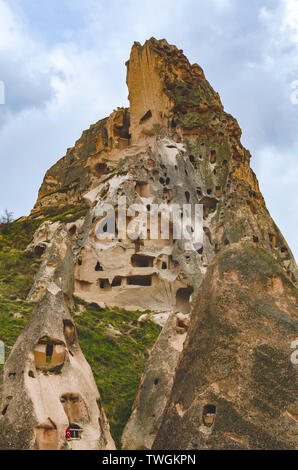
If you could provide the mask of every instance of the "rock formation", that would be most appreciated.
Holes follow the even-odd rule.
[[[152,350],[143,375],[135,401],[133,408],[133,412],[127,424],[122,437],[122,448],[128,450],[147,450],[151,448],[161,423],[163,413],[168,401],[173,382],[176,366],[185,340],[189,322],[187,315],[171,313],[157,341]]]
[[[219,96],[211,87],[199,65],[189,63],[182,51],[162,40],[152,38],[143,45],[134,43],[127,67],[130,108],[117,108],[109,117],[91,126],[61,160],[46,173],[29,220],[48,219],[39,228],[27,249],[42,257],[43,261],[29,296],[31,300],[38,302],[33,336],[28,326],[23,334],[28,336],[28,350],[20,362],[22,371],[29,367],[29,350],[42,339],[43,348],[49,338],[55,338],[57,345],[67,347],[61,326],[62,319],[71,321],[66,312],[73,307],[72,291],[83,302],[144,312],[139,324],[158,315],[166,325],[150,354],[122,440],[124,449],[175,448],[203,449],[224,448],[294,448],[297,415],[293,385],[297,379],[295,367],[290,361],[290,343],[298,337],[295,305],[297,268],[291,251],[267,209],[255,175],[250,166],[250,153],[241,144],[241,130],[236,120],[225,112]],[[93,408],[96,401],[90,377],[90,392],[85,395],[80,387],[63,391],[63,380],[60,385],[59,418],[31,412],[38,404],[26,382],[18,382],[28,393],[28,432],[48,424],[61,447],[66,419],[71,394],[75,394],[88,410],[90,433],[96,437],[77,444],[89,448],[112,448],[104,411]],[[192,245],[175,237],[177,227],[186,214],[174,211],[183,204],[203,206],[201,241]],[[5,366],[2,400],[3,409],[10,394],[7,374],[23,348],[22,334]],[[164,206],[169,222],[169,232],[165,233],[160,213],[156,215],[157,233],[152,237],[150,220],[157,204]],[[133,225],[133,213],[123,222],[119,200],[138,211],[145,208],[138,225]],[[47,307],[49,323],[39,325],[39,314],[47,303],[56,305],[55,313],[60,319],[51,331],[52,312]],[[115,226],[116,237],[110,237],[110,224]],[[6,428],[7,437],[17,422],[13,422]],[[107,207],[114,208],[116,217],[113,221]],[[54,220],[56,214],[62,214],[59,222]],[[188,230],[193,231],[191,215]],[[33,444],[31,433],[26,442]]]
[[[291,361],[291,343],[297,336],[298,330],[297,307],[297,291],[280,266],[275,262],[269,253],[249,243],[240,242],[232,245],[218,254],[209,267],[199,291],[187,340],[176,374],[172,391],[159,432],[153,445],[153,449],[240,449],[244,450],[297,449],[298,432],[297,367]]]
[[[38,300],[35,311],[17,341],[4,367],[0,406],[0,429],[1,435],[0,446],[2,450],[58,450],[75,449],[94,450],[115,448],[97,388],[90,367],[84,357],[80,348],[74,323],[67,306],[71,303],[73,282],[73,265],[70,240],[67,233],[61,227],[57,227],[39,272],[34,286],[30,295]]]

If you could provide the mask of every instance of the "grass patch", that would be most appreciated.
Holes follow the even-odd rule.
[[[79,315],[75,316],[75,321],[78,329],[80,345],[84,354],[92,369],[110,424],[112,434],[119,449],[120,440],[123,429],[130,415],[132,406],[149,353],[161,330],[159,326],[149,321],[143,326],[138,326],[137,320],[142,313],[137,311],[131,312],[116,308],[102,310],[95,304],[86,304],[76,298],[76,303],[83,305],[85,310]],[[68,222],[76,219],[84,213],[85,209],[80,206],[55,215],[48,214],[45,218],[30,220],[16,221],[8,225],[3,233],[0,226],[0,340],[5,343],[6,358],[26,324],[34,309],[34,304],[26,301],[25,299],[34,281],[35,275],[41,261],[31,253],[24,252],[25,248],[30,242],[36,229],[46,220],[64,220]],[[0,364],[0,371],[4,368]]]
[[[128,421],[139,384],[149,353],[162,328],[150,321],[141,327],[137,325],[137,320],[142,313],[137,311],[131,312],[116,308],[102,310],[95,304],[85,304],[85,311],[74,318],[78,331],[78,340],[84,354],[92,369],[111,428],[111,432],[118,448],[120,448],[120,440],[125,425]],[[5,357],[7,358],[12,348],[33,312],[34,304],[23,300],[18,301],[6,299],[0,296],[0,339],[5,345]],[[46,372],[48,373],[61,373],[60,365],[57,369]],[[120,332],[121,335],[114,333],[111,327]],[[1,372],[4,365],[0,365]]]
[[[5,346],[5,357],[7,358],[10,352],[18,337],[22,331],[32,313],[34,308],[34,304],[23,300],[19,301],[12,300],[8,300],[1,296],[0,297],[0,340],[4,342]],[[0,372],[2,371],[3,365],[0,364]]]
[[[58,221],[65,223],[69,223],[75,221],[84,216],[85,216],[89,209],[88,206],[83,203],[82,204],[65,206],[58,212],[56,207],[49,207],[35,214],[35,217],[41,216],[43,219],[38,219],[39,225],[47,221],[55,222]]]
[[[116,308],[102,310],[95,304],[85,305],[85,311],[75,318],[79,336],[79,342],[83,352],[92,369],[111,428],[111,432],[118,448],[120,448],[120,441],[124,426],[127,423],[149,352],[160,333],[162,328],[150,321],[141,327],[137,325],[137,320],[142,313],[137,311],[131,312]],[[112,328],[119,331],[121,335],[114,333]]]
[[[0,224],[0,295],[13,299],[25,299],[34,281],[34,277],[40,265],[40,259],[31,253],[23,251],[32,239],[35,231],[43,221],[30,220],[26,220],[13,222],[5,226],[3,231]]]
[[[58,221],[66,223],[74,222],[81,217],[85,216],[88,210],[87,206],[83,204],[82,205],[66,207],[57,214],[57,209],[54,208],[48,211],[43,218],[37,219],[31,219],[17,220],[9,224],[0,224],[0,295],[22,299],[26,298],[33,284],[35,276],[41,262],[40,258],[32,253],[26,252],[24,250],[32,240],[34,234],[38,227],[46,221],[54,222]]]

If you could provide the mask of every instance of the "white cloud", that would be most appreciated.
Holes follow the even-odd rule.
[[[42,181],[45,171],[60,158],[90,124],[107,115],[117,106],[126,103],[125,79],[123,76],[123,88],[113,87],[113,78],[106,73],[106,53],[102,50],[82,48],[75,44],[66,42],[51,48],[45,48],[30,38],[24,24],[15,17],[9,7],[0,0],[0,10],[6,14],[2,17],[8,20],[6,33],[13,38],[6,43],[8,48],[0,53],[0,64],[8,60],[10,65],[13,65],[10,78],[15,80],[13,88],[11,79],[5,80],[7,87],[12,90],[6,107],[0,106],[0,120],[5,118],[0,129],[0,159],[1,163],[0,186],[0,210],[9,207],[18,216],[28,212],[33,205],[37,196],[37,191]],[[39,87],[44,87],[44,100],[39,99],[28,103],[28,95],[36,93]],[[23,93],[27,98],[23,104],[18,99],[18,90],[24,85]],[[8,58],[18,56],[20,49],[24,54],[17,60]],[[32,89],[26,88],[27,82]]]
[[[27,0],[27,5],[35,5],[36,10],[32,17],[27,16],[21,0],[0,1],[0,70],[7,89],[7,105],[0,107],[0,211],[6,206],[19,216],[29,212],[34,202],[45,171],[60,158],[90,124],[107,115],[117,106],[127,105],[127,91],[125,83],[125,64],[133,41],[143,41],[152,36],[163,38],[183,49],[191,61],[201,63],[210,82],[219,92],[226,109],[238,119],[243,130],[243,142],[252,152],[252,161],[271,212],[294,248],[296,241],[295,227],[297,220],[295,208],[298,202],[294,189],[297,180],[298,126],[298,106],[293,106],[290,101],[292,90],[290,84],[298,78],[297,31],[297,0],[281,0],[241,2],[233,0],[185,0],[175,3],[171,0],[111,0],[107,2],[95,0],[61,0],[59,5],[72,9],[72,14],[76,16],[73,30],[65,14],[65,31],[50,30],[50,40],[46,32],[38,30],[40,12],[33,0]],[[55,17],[51,17],[51,25],[55,26]]]
[[[284,15],[282,25],[282,31],[289,31],[291,35],[292,40],[297,43],[298,43],[298,4],[297,0],[284,0],[285,7],[284,11]]]
[[[212,0],[212,1],[219,10],[225,11],[231,8],[232,8],[233,4],[232,5],[232,0]]]
[[[19,45],[21,45],[22,30],[23,30],[21,22],[15,17],[10,8],[4,1],[5,0],[0,0],[0,50],[12,50],[10,49],[16,50]]]
[[[298,170],[297,147],[285,149],[282,153],[275,147],[269,145],[263,147],[258,150],[258,160],[254,162],[255,170],[259,179],[262,192],[265,198],[266,204],[272,216],[285,237],[294,253],[298,254],[298,241],[297,232],[298,222],[297,197],[293,190],[297,183],[298,179]]]

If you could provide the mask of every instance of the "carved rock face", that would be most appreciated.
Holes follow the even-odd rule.
[[[83,449],[89,450],[114,449],[115,447],[104,411],[98,405],[100,398],[90,367],[83,355],[78,342],[76,330],[65,301],[69,292],[68,287],[73,279],[73,263],[64,262],[69,255],[69,241],[67,236],[63,243],[67,250],[60,248],[61,234],[58,230],[57,235],[53,237],[52,244],[46,255],[40,273],[47,272],[50,265],[51,276],[40,277],[41,300],[37,304],[34,312],[20,336],[4,366],[0,405],[4,412],[0,416],[1,449],[40,450]],[[62,269],[64,276],[58,285],[55,281]],[[64,287],[64,293],[59,286]]]
[[[209,267],[199,291],[184,349],[175,376],[173,387],[153,449],[297,449],[297,367],[290,361],[292,340],[298,335],[297,291],[270,254],[252,244],[240,243],[231,246],[217,255]]]
[[[207,81],[201,68],[196,64],[191,65],[182,51],[162,40],[152,38],[143,45],[134,43],[127,66],[127,80],[130,104],[129,109],[120,108],[85,131],[73,148],[46,173],[37,201],[31,214],[32,218],[63,211],[70,206],[79,217],[61,222],[45,222],[37,231],[28,249],[44,259],[28,298],[38,303],[36,312],[20,337],[6,364],[1,406],[5,412],[0,420],[3,431],[3,444],[14,448],[44,448],[69,446],[73,448],[114,448],[109,429],[90,369],[79,348],[77,335],[70,314],[73,294],[88,303],[123,307],[128,310],[151,311],[168,318],[165,327],[150,355],[122,441],[125,448],[150,449],[154,441],[155,448],[246,448],[293,447],[293,440],[289,434],[297,413],[290,405],[292,387],[281,387],[281,398],[272,403],[271,389],[266,387],[257,371],[259,363],[265,369],[264,376],[273,387],[275,382],[271,375],[279,363],[290,382],[292,370],[285,362],[287,342],[295,339],[296,327],[291,299],[295,296],[297,267],[288,245],[268,212],[255,175],[250,166],[250,153],[241,144],[241,130],[236,120],[224,111],[220,98]],[[183,241],[175,239],[176,226],[182,215],[174,212],[174,204],[201,204],[203,208],[203,239],[190,249]],[[125,196],[128,205],[138,204],[145,208],[146,238],[130,213],[124,223],[126,231],[122,230],[118,199]],[[176,216],[170,219],[166,238],[161,218],[157,217],[156,236],[152,237],[148,222],[153,212],[153,206],[163,204]],[[19,419],[27,429],[11,438],[16,426],[16,413],[21,408]],[[102,213],[103,204],[115,207],[115,218]],[[115,238],[108,237],[111,223],[115,226]],[[272,353],[271,366],[266,369],[266,357]],[[251,273],[245,285],[243,269]],[[240,351],[240,343],[245,345],[245,358]],[[5,418],[12,410],[11,426]],[[271,334],[274,338],[274,347],[268,341]],[[244,410],[252,412],[247,421]],[[13,392],[15,385],[19,392],[17,398]]]

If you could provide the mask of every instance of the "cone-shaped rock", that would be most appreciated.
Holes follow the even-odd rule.
[[[40,298],[33,314],[14,346],[4,366],[0,399],[0,449],[21,450],[55,450],[70,449],[95,450],[115,448],[91,369],[79,346],[76,329],[67,305],[71,302],[73,278],[73,265],[70,240],[63,226],[59,226],[54,234],[50,245],[47,250],[31,295]]]
[[[297,391],[297,366],[291,360],[292,351],[291,344],[297,338],[298,330],[297,305],[297,291],[270,254],[264,250],[249,243],[239,243],[225,249],[212,261],[200,288],[182,358],[177,369],[173,388],[159,432],[153,445],[153,449],[297,449],[298,432],[297,427],[298,408]]]
[[[297,337],[293,299],[296,294],[297,267],[289,247],[268,212],[255,175],[250,166],[250,153],[241,144],[241,130],[236,120],[224,110],[219,96],[212,88],[199,65],[190,63],[182,51],[162,40],[152,38],[143,45],[134,43],[127,66],[130,107],[117,109],[108,117],[91,126],[67,153],[46,174],[30,219],[36,219],[59,213],[65,221],[63,228],[47,221],[38,229],[29,248],[45,257],[30,294],[30,299],[50,302],[48,295],[61,298],[61,290],[65,304],[59,304],[58,313],[72,306],[72,294],[88,303],[121,307],[128,310],[151,311],[150,319],[159,316],[169,319],[149,358],[123,439],[124,448],[150,448],[155,438],[155,448],[248,448],[293,447],[297,413],[294,406],[293,387],[295,365],[290,362],[291,344]],[[28,400],[27,413],[32,417],[33,443],[39,426],[49,427],[49,434],[63,436],[59,417],[37,415],[33,408],[39,400],[39,396]],[[44,331],[38,323],[28,350],[32,356],[35,346],[47,351],[47,337],[54,339],[61,350],[64,341],[60,319],[55,331]],[[190,244],[176,236],[182,223],[189,233],[194,233],[193,215],[189,218],[189,204],[192,208],[197,204],[203,208],[201,239]],[[60,411],[69,409],[68,393],[80,395],[89,413],[89,425],[95,433],[93,407],[97,399],[85,397],[80,389],[64,391],[57,386]],[[178,332],[179,322],[189,317],[194,304],[193,317],[179,363],[185,330]],[[9,397],[14,395],[8,390],[2,397],[3,416],[0,423],[9,422]],[[122,210],[118,204],[120,197],[131,210],[124,221]],[[133,216],[137,207],[141,207],[143,216],[134,224]],[[79,445],[90,429],[78,424],[83,429],[81,440],[70,444]],[[64,377],[45,376],[38,372],[38,377],[54,381]],[[4,387],[8,386],[8,374],[9,359],[5,368]],[[23,371],[29,360],[24,354],[20,367]],[[104,210],[115,209],[115,219]],[[115,237],[109,237],[114,219]],[[151,230],[151,219],[155,220],[155,234]],[[166,215],[161,219],[161,205]],[[53,432],[53,422],[59,431]]]

